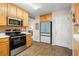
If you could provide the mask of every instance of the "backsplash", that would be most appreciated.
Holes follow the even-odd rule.
[[[0,26],[0,33],[4,33],[6,29],[21,29],[23,27],[16,27],[4,26]]]

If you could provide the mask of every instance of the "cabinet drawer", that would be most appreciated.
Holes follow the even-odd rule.
[[[7,41],[3,42],[2,43],[1,41],[0,46],[7,44],[9,44],[9,42]]]
[[[1,38],[0,40],[0,44],[2,42],[8,42],[10,40],[7,38]]]
[[[28,34],[27,37],[31,37],[31,34]]]
[[[31,37],[27,37],[27,40],[31,39]]]

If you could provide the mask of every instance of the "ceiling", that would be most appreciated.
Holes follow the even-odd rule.
[[[34,17],[40,15],[47,13],[48,13],[60,10],[69,9],[71,8],[71,4],[69,3],[31,3],[33,4],[41,6],[40,8],[36,10],[33,8],[31,7],[33,6],[28,3],[12,3],[20,7],[25,10],[27,10],[30,14],[30,15]]]

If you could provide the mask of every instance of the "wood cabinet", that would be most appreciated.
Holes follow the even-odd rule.
[[[74,55],[77,56],[79,55],[79,42],[75,40],[74,43]]]
[[[30,47],[32,44],[32,39],[31,34],[27,34],[26,39],[26,47]]]
[[[40,16],[40,21],[46,21],[46,17],[43,15],[44,16]]]
[[[0,3],[0,26],[5,26],[7,23],[7,4],[5,3]]]
[[[17,6],[16,12],[17,10],[17,18],[24,20],[23,19],[23,10],[18,7]]]
[[[29,25],[28,13],[24,11],[23,12],[23,25],[24,27],[28,27]]]
[[[9,56],[9,39],[7,38],[0,38],[0,56]]]
[[[74,7],[72,7],[74,11],[71,12],[74,12],[75,19],[74,22],[75,20],[74,24],[79,24],[79,3],[74,4],[72,6]]]
[[[12,4],[8,4],[8,17],[11,17],[16,18],[16,6]]]
[[[52,14],[50,13],[48,14],[42,15],[40,16],[40,20],[41,22],[46,21],[52,21]]]
[[[7,18],[10,17],[20,19],[24,20],[23,21],[23,27],[28,27],[29,25],[28,16],[28,12],[27,12],[24,10],[12,4],[8,3],[0,3],[0,26],[7,26],[7,22],[8,22]]]

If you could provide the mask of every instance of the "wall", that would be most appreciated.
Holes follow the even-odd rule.
[[[31,19],[31,21],[30,21],[30,26],[32,26],[33,27],[33,41],[37,41],[40,42],[40,35],[39,34],[40,34],[40,31],[39,30],[36,30],[36,28],[35,27],[36,25],[34,24],[39,23],[39,25],[40,25],[39,17],[36,17],[35,19]],[[37,26],[40,27],[40,26]],[[40,28],[39,29],[40,29]]]
[[[16,27],[4,26],[0,26],[0,33],[4,33],[6,29],[21,29],[21,27]]]
[[[52,27],[52,37],[53,37],[52,41],[52,45],[57,45],[65,47],[72,49],[72,18],[70,17],[72,17],[70,13],[70,10],[61,10],[63,11],[59,11],[53,12],[54,16],[52,17],[54,17],[52,21],[53,22]]]

